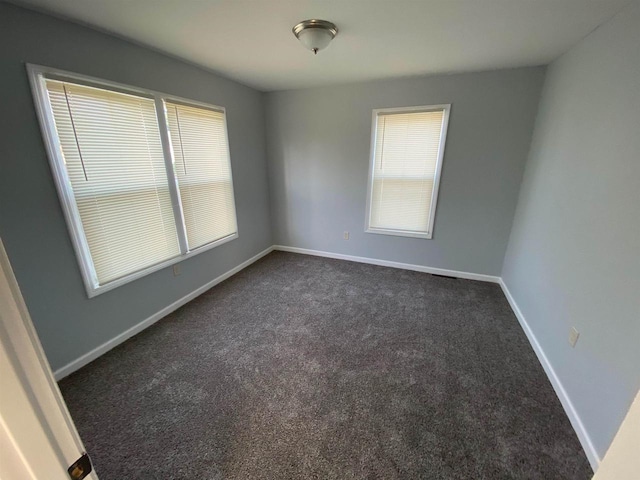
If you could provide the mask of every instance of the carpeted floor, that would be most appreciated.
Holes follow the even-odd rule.
[[[589,479],[592,472],[564,411],[498,285],[275,251],[61,382],[63,394],[101,480],[146,479],[542,479]]]

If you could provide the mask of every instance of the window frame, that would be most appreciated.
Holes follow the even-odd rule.
[[[229,151],[231,187],[234,213],[236,220],[236,232],[191,250],[187,246],[186,230],[177,180],[174,169],[174,160],[165,106],[167,101],[195,107],[207,109],[222,113],[227,144],[230,151],[226,111],[224,107],[217,106],[151,90],[39,65],[27,64],[26,66],[36,111],[55,184],[62,208],[87,295],[91,298],[133,281],[238,238],[239,234],[231,158]],[[107,89],[115,92],[134,95],[154,100],[166,171],[180,252],[178,255],[99,285],[93,262],[70,180],[65,165],[45,82],[47,79],[65,81],[85,86]]]
[[[372,116],[371,137],[370,150],[368,180],[365,219],[365,233],[377,234],[426,239],[432,239],[441,174],[451,107],[450,103],[433,105],[372,109]],[[429,220],[426,232],[403,230],[388,228],[379,228],[371,227],[371,209],[374,179],[378,121],[381,113],[388,114],[416,113],[436,111],[443,110],[443,117],[435,172],[429,212]]]

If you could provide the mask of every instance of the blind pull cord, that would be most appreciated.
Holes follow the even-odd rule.
[[[381,171],[383,166],[384,152],[384,146],[385,142],[384,141],[385,137],[386,125],[386,116],[382,116],[383,121],[382,140],[382,144],[380,158],[380,169]]]
[[[184,154],[182,137],[181,134],[181,130],[179,116],[177,108],[178,107],[174,105],[176,116],[177,123],[180,142],[181,154],[182,152],[183,167],[185,175],[187,174],[186,167],[186,158]]]
[[[78,151],[83,171],[86,182],[88,178],[83,158],[79,143],[72,112],[70,107],[69,100],[66,86],[63,82],[63,88],[65,96],[66,103],[68,110],[74,134],[75,141]]]

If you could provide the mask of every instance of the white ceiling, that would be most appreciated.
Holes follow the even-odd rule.
[[[18,0],[23,4],[101,29],[199,65],[259,89],[269,91],[383,78],[427,74],[460,72],[545,64],[556,58],[623,7],[630,0]],[[339,27],[339,34],[329,47],[315,56],[300,45],[291,32],[293,25],[306,18],[318,18],[333,21]]]

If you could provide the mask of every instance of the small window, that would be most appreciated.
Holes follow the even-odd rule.
[[[53,171],[87,290],[90,297],[237,237],[237,225],[224,109],[187,102],[153,92],[114,84],[41,67],[29,66],[38,111]]]
[[[450,105],[373,110],[372,140],[366,223],[368,233],[375,233],[424,238],[432,238],[438,188],[442,165]]]

